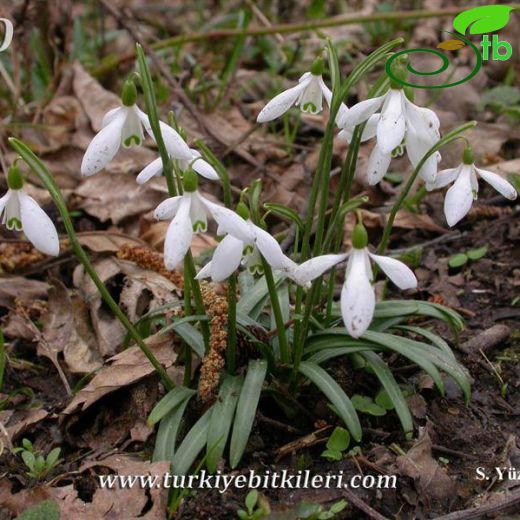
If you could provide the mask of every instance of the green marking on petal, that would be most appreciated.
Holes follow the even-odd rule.
[[[245,256],[253,253],[254,247],[251,245],[246,245],[243,249],[243,256]]]
[[[195,221],[197,222],[193,223],[193,231],[196,232],[203,232],[207,231],[207,223],[206,223],[202,221]]]
[[[127,148],[131,147],[133,143],[134,144],[138,147],[141,143],[141,138],[137,135],[132,135],[128,137],[123,141],[123,146]]]
[[[312,114],[318,113],[317,112],[317,108],[315,104],[311,102],[308,102],[303,105],[302,109],[304,112],[308,112]]]
[[[22,225],[21,221],[17,218],[13,217],[6,221],[6,226],[8,230],[12,230],[21,231],[22,229]]]
[[[258,264],[256,264],[248,266],[248,271],[252,274],[262,275],[264,274],[264,270],[262,265]]]

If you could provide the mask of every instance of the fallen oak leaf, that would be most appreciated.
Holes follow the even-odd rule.
[[[132,346],[108,360],[112,363],[100,369],[89,383],[77,393],[62,413],[70,414],[80,407],[82,411],[104,396],[118,389],[132,384],[152,374],[154,369],[140,349],[136,346]],[[174,341],[173,336],[168,334],[156,334],[144,340],[147,345],[159,361],[165,368],[169,368],[176,359],[177,355],[172,348]],[[178,376],[182,377],[180,367]]]

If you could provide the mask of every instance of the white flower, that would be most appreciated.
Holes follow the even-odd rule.
[[[464,151],[470,155],[458,167],[441,171],[433,183],[426,184],[429,190],[441,188],[453,182],[453,184],[447,192],[444,203],[444,211],[448,225],[451,227],[458,223],[469,211],[472,205],[473,201],[477,199],[478,193],[478,177],[483,179],[502,195],[511,200],[516,199],[517,193],[514,187],[507,181],[500,176],[490,171],[479,169],[474,165],[471,151]]]
[[[216,204],[201,196],[196,189],[196,176],[191,169],[187,171],[184,178],[185,190],[183,195],[170,198],[162,202],[156,209],[154,213],[155,218],[159,220],[172,219],[166,234],[164,248],[164,255],[165,265],[168,270],[173,270],[184,258],[190,246],[194,232],[205,232],[207,228],[207,218],[211,217],[218,223],[219,229],[222,233],[231,233],[245,241],[251,240],[251,233],[249,227],[243,219],[234,212]]]
[[[116,155],[121,145],[126,148],[141,144],[144,138],[143,127],[152,138],[154,138],[147,115],[138,108],[135,101],[137,95],[135,85],[130,81],[125,81],[122,97],[123,105],[107,112],[102,123],[102,129],[98,132],[89,145],[82,160],[81,173],[86,176],[92,175],[103,169]],[[177,159],[192,159],[192,154],[188,146],[178,133],[165,123],[160,122],[161,132],[167,149],[171,156]]]
[[[418,106],[407,99],[403,89],[390,89],[387,93],[381,96],[363,101],[355,105],[348,110],[343,120],[343,130],[339,135],[350,141],[354,127],[366,121],[368,121],[362,136],[362,141],[377,135],[377,143],[369,157],[367,175],[369,184],[374,185],[381,181],[388,169],[392,156],[392,151],[398,147],[404,139],[408,157],[415,168],[429,149],[438,141],[440,136],[439,129],[440,124],[437,116],[432,110]],[[425,163],[422,167],[419,174],[426,182],[433,182],[437,173],[437,165],[440,160],[440,152],[435,152]],[[375,113],[381,108],[380,114]]]
[[[348,256],[348,254],[328,254],[309,259],[301,264],[298,264],[288,258],[289,261],[285,267],[280,270],[284,273],[296,283],[304,287],[309,288],[311,284],[311,281],[320,276],[337,264],[345,260]]]
[[[236,230],[228,227],[226,235],[216,248],[211,261],[206,264],[195,278],[200,279],[211,277],[213,281],[220,282],[228,278],[241,264],[247,267],[250,272],[259,274],[263,273],[262,256],[274,270],[283,270],[292,262],[283,252],[278,242],[266,231],[256,225],[248,218],[239,217],[247,227],[248,232],[245,236],[242,232],[239,237]],[[224,230],[221,224],[217,233],[223,234]]]
[[[333,94],[324,82],[322,76],[324,64],[323,59],[319,58],[312,64],[311,72],[307,72],[301,76],[297,85],[284,91],[276,96],[262,109],[257,118],[257,122],[260,123],[271,121],[279,117],[289,110],[293,106],[300,106],[301,111],[313,114],[318,114],[322,109],[324,96],[329,106]],[[346,107],[343,105],[338,115],[338,121],[343,117]]]
[[[208,162],[203,159],[198,151],[194,149],[189,149],[191,155],[191,159],[174,159],[177,163],[179,169],[184,172],[191,167],[195,172],[204,177],[211,180],[218,180],[219,176],[213,167]],[[159,157],[146,166],[139,174],[136,179],[139,184],[143,184],[155,176],[160,176],[163,171],[163,164],[161,158]]]
[[[366,230],[359,223],[354,230],[352,239],[354,248],[349,255],[343,288],[341,294],[341,311],[344,323],[350,335],[355,338],[360,337],[370,325],[373,317],[375,306],[375,292],[372,285],[373,275],[370,263],[371,258],[381,269],[400,289],[404,290],[416,287],[417,280],[413,272],[401,261],[388,257],[370,253],[367,247],[367,239]]]
[[[23,231],[28,239],[34,246],[38,250],[48,255],[55,256],[59,255],[59,240],[57,231],[52,221],[47,215],[39,206],[37,202],[23,191],[23,180],[17,167],[13,166],[9,171],[8,176],[8,183],[9,189],[5,195],[0,198],[0,214],[2,223],[10,230]]]

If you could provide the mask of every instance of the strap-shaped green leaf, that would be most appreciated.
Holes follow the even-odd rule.
[[[210,407],[199,419],[193,426],[184,439],[173,457],[172,466],[172,471],[174,475],[184,475],[188,473],[195,460],[206,444],[208,431],[212,409]]]
[[[308,361],[300,362],[299,371],[316,385],[330,401],[340,417],[346,425],[354,439],[358,441],[362,438],[362,430],[357,413],[349,398],[338,384],[325,370],[314,363]]]
[[[376,352],[362,352],[361,354],[372,369],[386,391],[395,408],[397,414],[401,422],[403,429],[406,434],[410,434],[413,429],[413,421],[407,404],[404,396],[391,371],[387,365]]]
[[[163,398],[159,400],[150,413],[147,422],[151,426],[160,421],[163,417],[180,404],[189,396],[195,395],[196,391],[182,386],[178,386],[166,394]]]
[[[235,416],[230,448],[230,464],[232,468],[237,467],[245,450],[253,424],[267,369],[267,362],[263,360],[254,360],[249,363],[247,374],[241,390]]]
[[[227,441],[231,427],[241,389],[244,379],[240,376],[226,376],[223,381],[220,390],[217,402],[213,405],[208,433],[207,444],[207,457],[206,461],[207,467],[210,472],[215,472],[218,463],[222,457]]]
[[[186,408],[192,395],[189,396],[161,419],[156,437],[154,451],[152,459],[154,461],[161,461],[163,460],[172,461],[174,456],[177,438],[184,414]]]

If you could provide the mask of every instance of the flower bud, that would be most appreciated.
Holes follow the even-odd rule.
[[[368,235],[366,229],[360,221],[354,228],[352,235],[352,244],[355,249],[363,249],[367,247],[368,241]]]
[[[319,57],[314,60],[314,61],[311,66],[310,71],[312,75],[316,76],[320,76],[323,74],[324,70],[324,62],[323,58]]]
[[[18,190],[22,189],[24,182],[22,174],[19,168],[15,163],[9,168],[7,176],[7,182],[9,189],[14,190]]]
[[[184,172],[183,179],[183,186],[185,192],[193,192],[197,191],[198,185],[198,178],[196,172],[191,168]]]
[[[240,201],[237,205],[236,209],[236,213],[245,220],[248,220],[250,217],[250,212],[248,208],[245,203],[241,202]]]
[[[122,92],[121,96],[122,102],[125,106],[132,106],[136,103],[137,97],[137,89],[135,83],[131,80],[126,80],[123,85]]]
[[[462,160],[464,164],[470,165],[474,163],[474,158],[473,151],[471,147],[467,146],[464,150]]]

